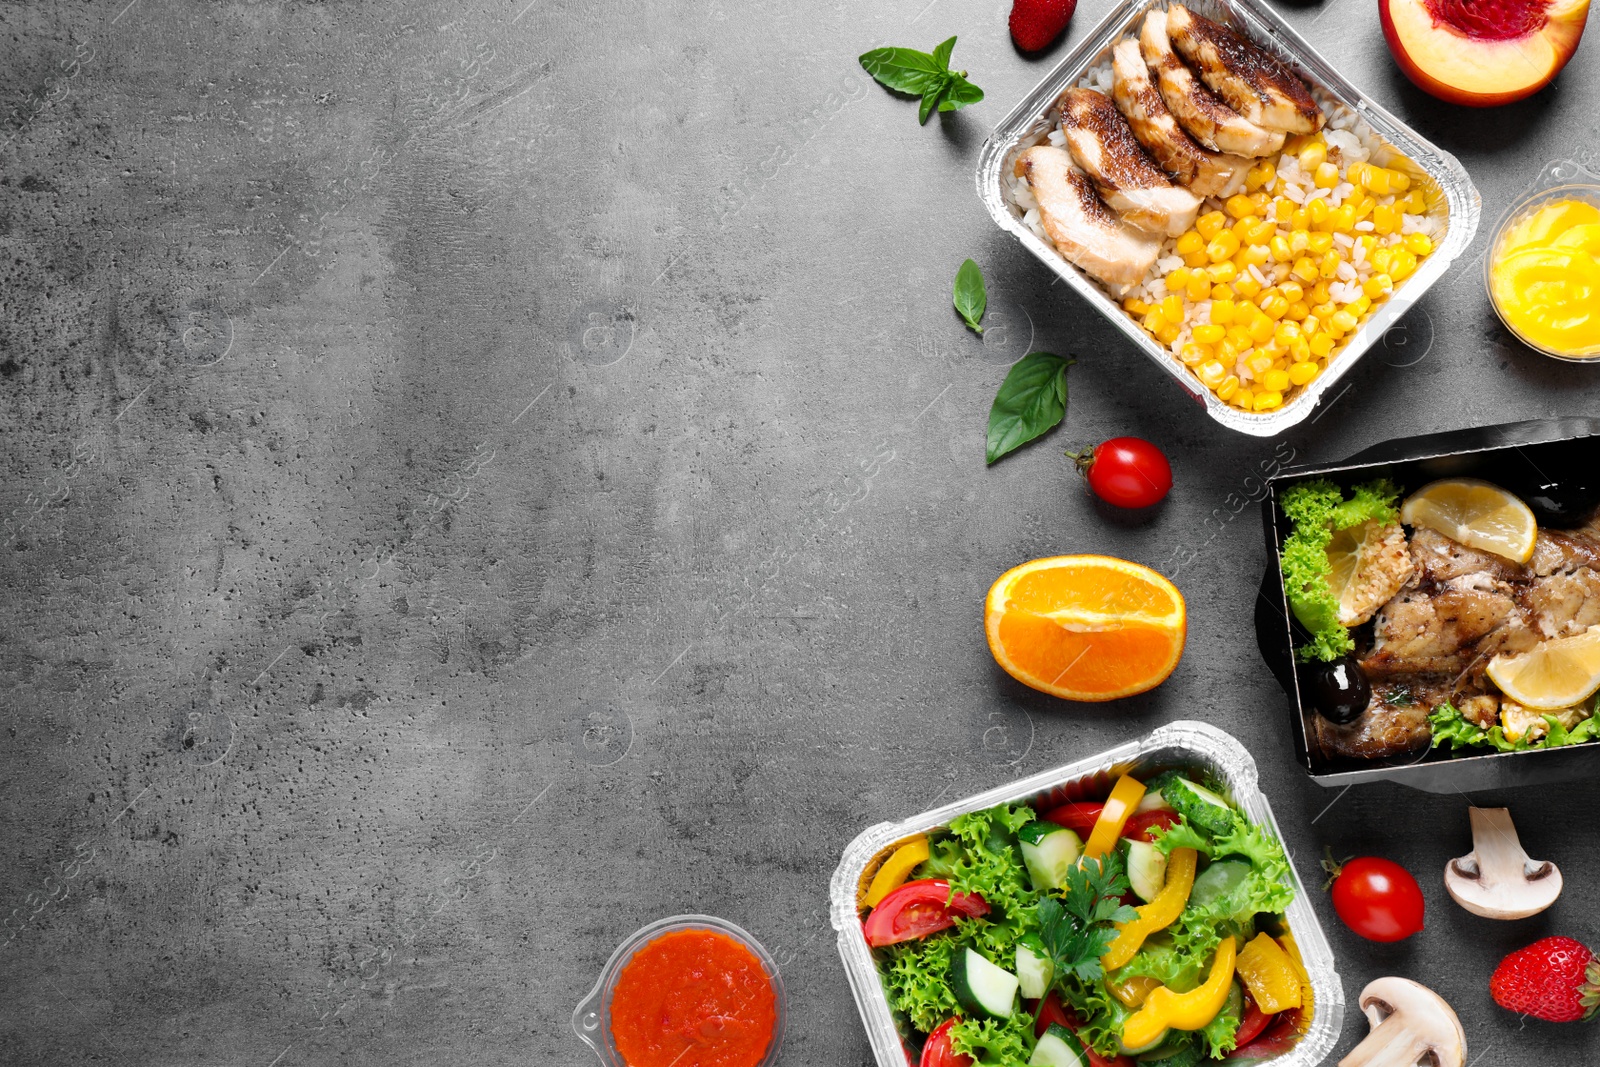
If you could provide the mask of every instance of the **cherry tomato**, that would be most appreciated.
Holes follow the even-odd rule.
[[[1334,908],[1341,919],[1352,931],[1367,939],[1380,942],[1395,942],[1410,936],[1424,929],[1424,898],[1416,880],[1404,868],[1389,860],[1375,857],[1363,857],[1347,860],[1341,865],[1332,861],[1331,857],[1323,863],[1332,877],[1330,884]]]
[[[925,937],[954,925],[958,916],[974,917],[988,914],[989,906],[979,894],[952,894],[949,882],[939,879],[922,879],[906,883],[889,893],[872,911],[863,925],[864,937],[873,948]]]
[[[1272,1015],[1262,1012],[1247,990],[1244,994],[1244,1008],[1241,1021],[1235,1036],[1235,1048],[1243,1048],[1261,1034],[1272,1020]]]
[[[1172,472],[1169,462],[1159,448],[1147,441],[1132,436],[1109,439],[1088,452],[1071,454],[1096,496],[1110,504],[1125,508],[1142,508],[1154,505],[1166,496],[1172,485]]]
[[[958,1021],[958,1017],[952,1017],[936,1028],[928,1037],[923,1046],[919,1067],[972,1067],[973,1061],[969,1056],[955,1052],[951,1046],[950,1029]]]
[[[1063,1005],[1055,992],[1051,992],[1037,1005],[1035,1028],[1037,1038],[1053,1023],[1066,1027],[1076,1033],[1082,1028],[1082,1022],[1074,1012]],[[1126,1056],[1103,1057],[1085,1044],[1089,1060],[1089,1067],[1134,1067],[1133,1061]]]
[[[1274,1059],[1288,1053],[1300,1040],[1300,1009],[1291,1009],[1267,1017],[1266,1029],[1248,1044],[1237,1048],[1225,1057],[1226,1062],[1234,1063],[1257,1062]]]
[[[1044,818],[1073,830],[1086,838],[1098,820],[1103,804],[1075,802],[1062,805],[1045,813]],[[1149,841],[1153,839],[1152,829],[1172,827],[1179,821],[1175,812],[1158,809],[1131,815],[1124,826],[1121,836],[1125,838]]]
[[[1129,818],[1123,830],[1122,837],[1130,839],[1150,842],[1155,840],[1154,831],[1170,829],[1178,824],[1180,818],[1173,810],[1157,809],[1135,814]]]

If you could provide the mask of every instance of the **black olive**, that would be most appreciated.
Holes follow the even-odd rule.
[[[1562,481],[1543,484],[1524,499],[1540,525],[1556,529],[1572,528],[1583,525],[1600,504],[1600,490],[1570,478]]]
[[[1363,669],[1353,655],[1347,655],[1337,660],[1320,664],[1313,668],[1308,687],[1312,703],[1320,715],[1336,724],[1347,724],[1357,719],[1368,707],[1371,697],[1371,687]]]

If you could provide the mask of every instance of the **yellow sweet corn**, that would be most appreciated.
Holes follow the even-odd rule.
[[[1177,295],[1169,295],[1159,302],[1159,307],[1167,324],[1180,324],[1183,320],[1183,302]]]
[[[1310,218],[1306,208],[1297,208],[1292,214],[1288,223],[1288,228],[1295,230],[1305,231],[1310,229]]]
[[[1239,254],[1246,266],[1251,265],[1262,266],[1270,260],[1270,252],[1268,246],[1263,244],[1250,244],[1241,250]]]
[[[1188,366],[1197,366],[1214,357],[1214,351],[1210,345],[1197,343],[1185,344],[1180,353],[1180,360]]]
[[[1272,221],[1252,216],[1248,221],[1244,238],[1247,244],[1258,245],[1267,243],[1277,230],[1276,224]]]
[[[1373,214],[1374,231],[1379,234],[1386,235],[1393,233],[1399,228],[1400,219],[1397,211],[1392,205],[1380,204],[1375,207]]]
[[[1427,209],[1427,196],[1421,188],[1413,188],[1407,196],[1406,208],[1409,213],[1419,215],[1425,213]]]
[[[1279,286],[1279,290],[1285,298],[1292,304],[1303,299],[1304,295],[1303,287],[1299,283],[1292,281],[1288,281]]]
[[[1250,348],[1254,342],[1247,329],[1248,322],[1241,322],[1241,324],[1228,329],[1226,341],[1240,351]]]
[[[1363,292],[1372,299],[1377,299],[1390,293],[1393,289],[1393,281],[1389,275],[1384,273],[1379,273],[1369,277],[1362,285]]]
[[[1313,355],[1320,359],[1328,357],[1331,353],[1335,343],[1333,338],[1327,333],[1319,332],[1310,339],[1309,346],[1310,350]]]
[[[1308,238],[1307,252],[1319,256],[1327,253],[1334,248],[1333,234],[1329,232],[1312,232]]]
[[[1190,230],[1179,237],[1175,246],[1175,250],[1180,256],[1203,250],[1207,240],[1196,230]]]
[[[1310,361],[1312,357],[1310,351],[1308,339],[1303,336],[1294,341],[1290,347],[1288,355],[1290,363],[1301,363]]]
[[[1308,202],[1305,210],[1313,226],[1319,226],[1327,222],[1331,214],[1331,208],[1325,198],[1319,197]]]
[[[1343,261],[1337,252],[1329,251],[1323,255],[1319,265],[1319,273],[1322,278],[1331,280],[1337,276],[1339,266]]]
[[[1225,327],[1234,321],[1234,301],[1230,299],[1214,299],[1210,311],[1211,322]]]
[[[1372,165],[1367,165],[1362,172],[1362,185],[1376,196],[1388,195],[1391,191],[1391,183],[1392,173],[1386,169]]]
[[[1234,290],[1229,284],[1223,283],[1213,285],[1210,294],[1210,298],[1214,301],[1231,300],[1234,295]]]
[[[1214,239],[1227,224],[1225,215],[1220,211],[1214,210],[1199,217],[1195,223],[1195,230],[1203,240],[1208,242]]]
[[[1333,210],[1329,220],[1329,228],[1334,232],[1349,234],[1353,232],[1356,219],[1354,207],[1348,202]]]
[[[1276,170],[1271,162],[1263,160],[1249,168],[1246,175],[1245,184],[1245,189],[1251,193],[1263,186],[1271,183],[1276,176]]]
[[[1261,379],[1261,387],[1270,392],[1281,392],[1289,387],[1290,381],[1289,375],[1285,371],[1273,369],[1264,373]]]
[[[1310,258],[1302,256],[1294,262],[1292,269],[1293,275],[1308,283],[1314,282],[1319,276],[1316,265]]]
[[[1197,371],[1198,377],[1209,389],[1215,389],[1226,378],[1226,371],[1221,362],[1214,359],[1200,365]]]
[[[1231,258],[1240,248],[1240,240],[1230,231],[1224,230],[1217,233],[1211,240],[1206,249],[1206,254],[1213,263]]]
[[[1264,314],[1254,320],[1245,328],[1251,340],[1257,344],[1264,344],[1272,335],[1274,328],[1274,321]]]
[[[1254,395],[1251,389],[1241,387],[1230,400],[1231,405],[1247,411],[1252,410]]]
[[[1240,273],[1237,279],[1232,283],[1237,295],[1252,299],[1259,294],[1263,287],[1250,272],[1246,271]]]
[[[1276,262],[1288,262],[1292,260],[1294,254],[1290,246],[1288,239],[1280,234],[1270,238],[1268,245],[1271,256]]]
[[[1192,332],[1194,342],[1201,345],[1213,345],[1224,339],[1226,332],[1224,325],[1214,323],[1195,326]]]
[[[1325,280],[1318,280],[1312,287],[1308,294],[1308,302],[1314,305],[1328,302],[1330,298],[1330,283]]]
[[[1278,345],[1288,350],[1291,345],[1302,337],[1302,332],[1299,326],[1293,321],[1280,321],[1274,332],[1274,338]]]
[[[1257,206],[1253,200],[1242,194],[1235,194],[1227,199],[1224,204],[1225,211],[1235,219],[1243,219],[1257,213]],[[1253,189],[1259,187],[1259,182],[1254,186],[1249,186],[1249,177],[1247,172],[1247,188]],[[1252,167],[1250,171],[1254,171],[1258,168]]]
[[[1302,300],[1291,301],[1285,314],[1285,317],[1296,322],[1300,322],[1308,318],[1310,314],[1308,305]]]
[[[1128,297],[1123,302],[1123,308],[1132,314],[1137,316],[1141,316],[1147,313],[1150,309],[1150,305],[1143,301],[1135,297]]]
[[[1228,375],[1216,389],[1217,398],[1227,401],[1236,393],[1240,385],[1239,379],[1234,375]]]
[[[1406,248],[1418,256],[1425,256],[1432,252],[1433,246],[1432,239],[1424,232],[1413,232],[1405,237],[1404,242]]]
[[[1314,380],[1320,370],[1314,362],[1306,361],[1298,361],[1290,365],[1287,374],[1290,382],[1296,386],[1304,386]]]
[[[1340,176],[1338,168],[1335,164],[1328,162],[1323,162],[1316,167],[1313,173],[1313,182],[1316,188],[1332,189],[1339,184]]]
[[[1274,362],[1273,354],[1263,351],[1259,351],[1251,356],[1247,363],[1252,373],[1258,377],[1271,370]]]
[[[1286,198],[1274,200],[1273,209],[1273,216],[1278,223],[1287,223],[1291,218],[1295,209],[1294,203]]]
[[[1164,279],[1169,291],[1175,292],[1184,288],[1187,284],[1191,276],[1190,268],[1180,266],[1169,272]]]
[[[1402,171],[1395,169],[1388,170],[1391,190],[1397,194],[1405,193],[1410,187],[1411,183],[1409,175]]]
[[[1300,150],[1298,154],[1298,162],[1301,169],[1308,173],[1313,173],[1326,162],[1327,156],[1326,144],[1319,140],[1313,140]]]
[[[1365,314],[1371,307],[1371,299],[1364,294],[1359,296],[1353,301],[1346,305],[1346,309],[1349,310],[1358,317]]]
[[[1337,310],[1334,304],[1330,301],[1325,301],[1312,306],[1312,314],[1322,323],[1326,323],[1332,314]]]
[[[1197,302],[1205,299],[1209,296],[1211,285],[1211,279],[1208,272],[1202,272],[1197,270],[1191,277],[1184,291],[1189,300]]]
[[[1155,332],[1156,338],[1164,345],[1170,346],[1177,338],[1181,332],[1180,326],[1176,325],[1168,325]]]
[[[1258,392],[1253,397],[1252,411],[1261,412],[1275,409],[1283,404],[1283,397],[1281,392],[1273,390]]]
[[[1208,278],[1211,283],[1225,283],[1233,281],[1237,277],[1239,268],[1232,261],[1225,261],[1210,266],[1207,271]]]
[[[1358,321],[1355,315],[1346,309],[1341,309],[1330,316],[1328,323],[1330,329],[1336,330],[1340,333],[1347,333],[1355,329]]]

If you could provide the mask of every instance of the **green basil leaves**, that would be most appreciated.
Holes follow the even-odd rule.
[[[966,79],[966,71],[950,71],[949,62],[957,37],[952,37],[937,46],[931,54],[912,49],[888,47],[874,49],[860,56],[859,60],[864,69],[879,82],[891,90],[921,97],[919,124],[924,124],[934,111],[953,111],[983,100],[983,91]]]
[[[982,272],[974,260],[968,258],[960,265],[953,284],[953,305],[967,326],[975,332],[982,334],[981,320],[986,309],[987,295]]]
[[[1060,423],[1065,414],[1067,399],[1067,368],[1076,361],[1045,352],[1035,352],[1026,356],[1012,367],[1000,387],[991,408],[987,431],[987,463],[991,464],[1022,445],[1039,437]]]

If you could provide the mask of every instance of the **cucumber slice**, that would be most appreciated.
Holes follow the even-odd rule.
[[[1190,893],[1190,903],[1196,906],[1209,908],[1231,896],[1243,886],[1251,873],[1250,862],[1234,859],[1213,862],[1196,878]]]
[[[1033,823],[1025,827],[1020,837],[1020,845],[1024,861],[1035,889],[1041,893],[1064,886],[1067,872],[1076,864],[1082,852],[1083,842],[1075,832],[1064,827],[1049,823]],[[1040,828],[1036,833],[1030,834],[1036,827]]]
[[[1028,1062],[1029,1067],[1087,1067],[1088,1059],[1082,1043],[1073,1032],[1057,1023],[1052,1023],[1040,1037]]]
[[[1199,1067],[1206,1059],[1193,1038],[1189,1034],[1185,1033],[1168,1039],[1160,1048],[1138,1057],[1139,1063],[1146,1064],[1150,1067]],[[1174,1040],[1179,1036],[1183,1040]]]
[[[1143,1046],[1135,1047],[1129,1046],[1119,1035],[1118,1040],[1119,1051],[1124,1055],[1137,1056],[1160,1048],[1166,1041],[1170,1033],[1170,1029],[1164,1029],[1151,1041]]]
[[[1135,840],[1129,842],[1127,861],[1127,872],[1133,891],[1141,900],[1148,902],[1154,899],[1164,885],[1168,859],[1151,843]]]
[[[1163,790],[1164,799],[1191,825],[1209,834],[1224,834],[1231,830],[1238,815],[1226,800],[1202,786],[1180,778],[1174,778]]]
[[[961,1004],[970,1011],[999,1019],[1009,1018],[1015,1009],[1019,984],[1018,978],[990,961],[971,948],[967,948],[952,961],[952,988]]]
[[[1152,792],[1147,790],[1135,809],[1135,814],[1158,810],[1172,810],[1171,805],[1167,803],[1162,793],[1158,791]]]
[[[1021,994],[1026,999],[1042,999],[1046,994],[1054,975],[1054,965],[1045,951],[1041,941],[1036,937],[1030,935],[1019,941],[1016,950],[1017,977]]]

